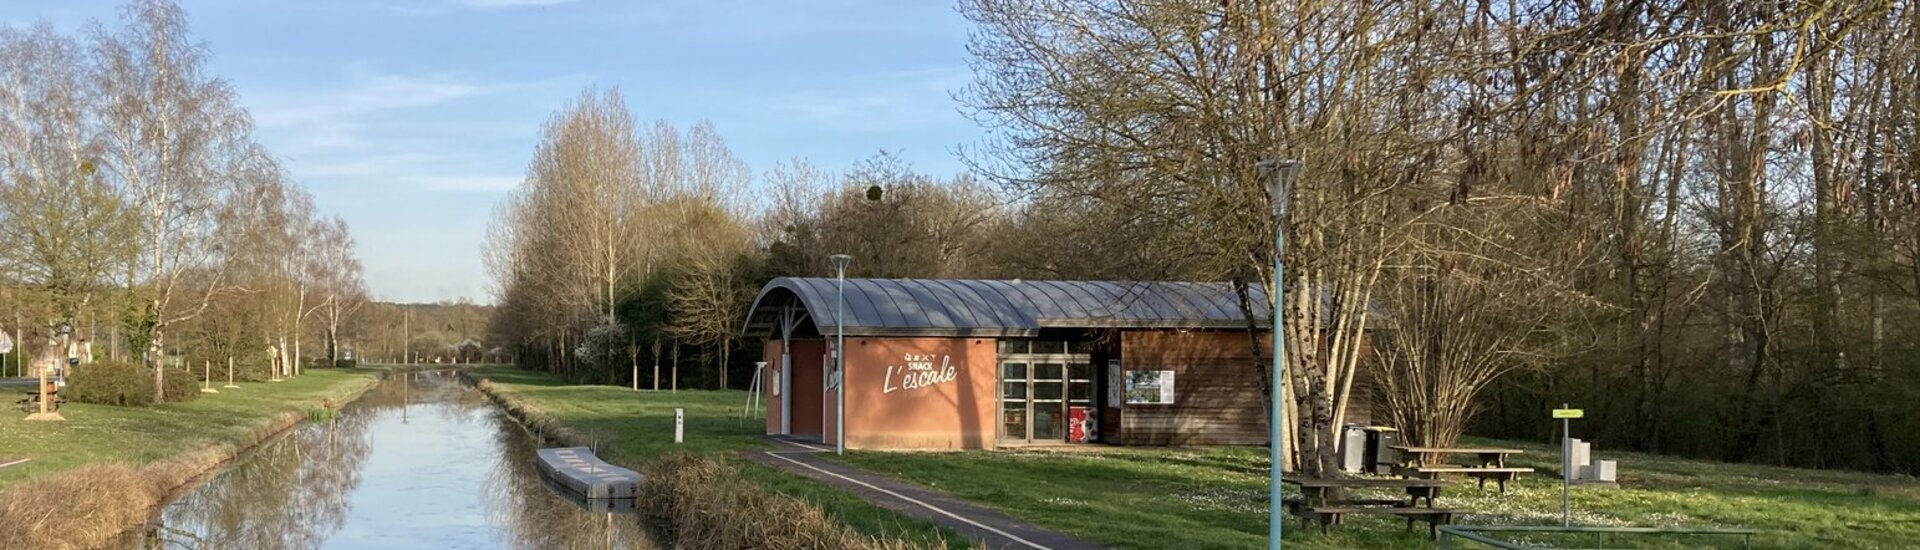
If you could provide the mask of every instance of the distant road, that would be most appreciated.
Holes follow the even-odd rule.
[[[0,378],[0,389],[9,389],[14,388],[29,389],[34,386],[35,379],[24,377],[9,377],[7,378]]]

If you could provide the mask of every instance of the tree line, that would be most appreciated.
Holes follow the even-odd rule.
[[[1915,44],[1920,15],[1908,1],[1698,2],[1685,1],[1181,2],[1050,0],[964,0],[960,11],[978,26],[970,48],[979,71],[962,100],[996,135],[976,156],[983,175],[1046,200],[1117,211],[1154,260],[1184,277],[1230,279],[1272,286],[1276,219],[1287,236],[1288,406],[1296,465],[1310,471],[1330,470],[1332,439],[1358,369],[1373,369],[1385,414],[1417,443],[1445,445],[1471,426],[1495,436],[1548,437],[1547,409],[1571,401],[1591,411],[1585,428],[1604,446],[1801,465],[1913,471],[1920,414],[1914,407],[1920,300],[1919,224],[1920,106]],[[1272,214],[1267,159],[1299,159],[1285,218]]]
[[[186,14],[170,0],[136,0],[123,7],[118,27],[91,21],[76,35],[63,35],[44,22],[28,28],[0,27],[0,301],[28,340],[17,344],[34,368],[65,361],[69,355],[139,360],[152,372],[155,400],[187,396],[163,396],[168,368],[242,359],[247,377],[289,376],[317,357],[338,360],[353,316],[367,298],[351,233],[342,219],[322,214],[271,153],[253,138],[251,121],[230,83],[206,72],[210,51],[192,39]],[[283,358],[269,374],[268,347]]]
[[[488,252],[502,306],[494,333],[521,346],[521,360],[614,383],[693,353],[702,385],[741,387],[738,326],[757,286],[773,275],[827,275],[826,254],[853,254],[852,276],[1220,280],[1284,291],[1289,465],[1312,473],[1331,471],[1337,425],[1356,391],[1372,390],[1381,413],[1416,443],[1448,446],[1469,430],[1490,436],[1549,438],[1548,410],[1566,401],[1590,410],[1583,431],[1604,446],[1808,466],[1913,471],[1920,446],[1920,348],[1920,152],[1920,12],[1899,1],[1740,2],[1524,0],[1361,3],[1329,1],[962,0],[975,79],[957,98],[990,137],[962,151],[968,175],[928,177],[887,153],[835,172],[796,159],[751,178],[705,123],[685,132],[638,125],[616,93],[590,91],[548,124],[524,185],[501,211]],[[1277,231],[1285,233],[1285,277],[1272,270]],[[1269,380],[1265,359],[1247,367]],[[1264,161],[1300,160],[1297,170]]]

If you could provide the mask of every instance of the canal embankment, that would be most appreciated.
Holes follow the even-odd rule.
[[[8,455],[31,459],[27,462],[0,470],[0,534],[11,547],[44,549],[93,548],[109,544],[117,535],[144,522],[164,500],[259,444],[301,423],[315,409],[334,407],[353,400],[376,383],[382,372],[376,369],[317,369],[280,383],[248,383],[191,401],[146,407],[125,407],[72,403],[63,408],[65,423],[26,422],[17,417],[0,422],[0,439]]]
[[[750,396],[740,391],[639,391],[609,386],[571,385],[546,374],[505,367],[481,367],[463,371],[463,375],[527,428],[556,445],[591,447],[602,460],[644,473],[641,506],[658,530],[680,548],[847,548],[886,549],[934,547],[971,548],[973,544],[958,534],[931,523],[886,510],[832,486],[742,459],[742,453],[770,449],[774,445],[761,436],[763,419],[740,417]],[[676,443],[673,438],[676,408],[684,412],[684,441]]]

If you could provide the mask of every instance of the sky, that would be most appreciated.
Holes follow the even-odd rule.
[[[494,206],[522,179],[543,122],[586,87],[618,87],[642,122],[663,119],[683,128],[709,119],[756,174],[795,157],[835,171],[887,149],[926,173],[949,176],[965,170],[953,150],[985,135],[951,97],[971,80],[965,49],[969,26],[948,1],[909,0],[746,1],[742,0],[181,0],[196,38],[212,51],[209,73],[232,83],[256,123],[256,138],[280,157],[294,179],[313,194],[322,212],[342,216],[352,228],[370,289],[378,300],[420,302],[465,298],[484,303],[492,300],[479,252]],[[118,0],[0,0],[0,24],[22,26],[44,20],[71,34],[93,18],[117,27]]]

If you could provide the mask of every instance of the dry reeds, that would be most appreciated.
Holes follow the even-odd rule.
[[[680,549],[723,549],[756,548],[775,550],[828,548],[870,550],[900,550],[920,547],[906,541],[865,536],[828,516],[824,511],[806,501],[752,484],[731,467],[709,458],[679,452],[657,462],[647,473],[642,489],[648,515]]]
[[[151,508],[165,496],[165,490],[142,472],[123,462],[75,469],[20,484],[0,497],[0,530],[11,547],[45,549],[93,548],[105,545],[129,526],[143,522]]]
[[[122,462],[89,465],[20,483],[0,494],[0,548],[30,548],[38,550],[55,550],[109,547],[117,538],[146,521],[169,496],[222,467],[240,453],[296,425],[305,415],[290,411],[278,414],[239,441],[201,447],[164,460],[136,466]]]

